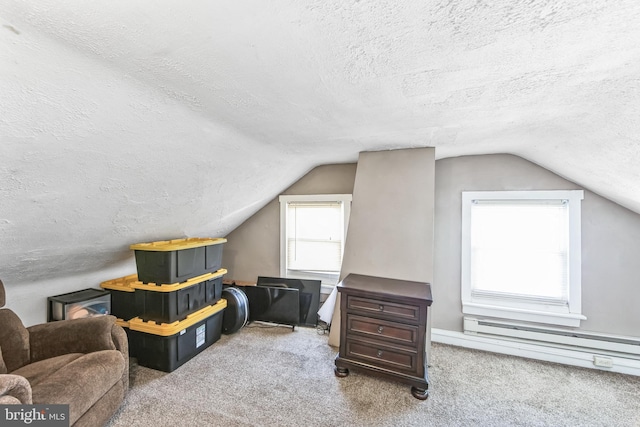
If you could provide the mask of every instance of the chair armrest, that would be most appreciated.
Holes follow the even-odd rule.
[[[116,346],[112,332],[116,318],[109,315],[58,321],[36,325],[27,328],[29,335],[31,363],[53,357],[71,353],[88,353],[103,350],[115,350]]]
[[[8,374],[0,374],[0,404],[32,404],[32,391],[29,382],[23,376]]]
[[[122,327],[114,323],[111,330],[112,339],[114,343],[116,349],[122,353],[125,358],[129,357],[129,347],[128,338],[126,333]]]
[[[122,378],[123,388],[126,394],[129,387],[129,344],[127,335],[125,331],[120,325],[114,324],[112,328],[112,338],[114,343],[117,350],[121,352],[124,358],[125,362],[125,367]]]

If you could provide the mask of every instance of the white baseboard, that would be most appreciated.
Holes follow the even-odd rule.
[[[431,328],[431,340],[434,342],[516,356],[605,371],[640,376],[640,360],[635,359],[570,349],[558,348],[537,344],[519,342],[500,339],[469,335],[459,332]],[[612,361],[612,367],[595,366],[593,359],[596,355]]]

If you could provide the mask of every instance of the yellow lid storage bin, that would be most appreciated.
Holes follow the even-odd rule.
[[[130,339],[130,344],[135,348],[139,365],[167,372],[171,372],[178,368],[208,347],[220,339],[222,328],[223,313],[227,303],[225,299],[221,299],[215,305],[209,306],[189,315],[185,320],[168,323],[157,323],[152,321],[146,322],[137,317],[129,321]]]
[[[213,273],[221,268],[223,244],[228,240],[224,238],[185,238],[181,239],[134,244],[129,247],[135,252],[136,263],[138,274],[138,279],[144,283],[159,283],[168,284],[182,282],[207,273]]]
[[[144,321],[154,321],[160,323],[170,323],[184,319],[190,314],[219,301],[222,295],[222,281],[227,269],[220,269],[213,273],[208,273],[179,283],[167,284],[142,283],[135,274],[103,282],[100,286],[111,293],[111,310],[113,315],[125,321],[138,317]]]
[[[126,321],[140,314],[136,306],[135,301],[135,290],[131,285],[138,280],[136,273],[127,276],[102,282],[99,286],[108,291],[111,295],[111,314],[117,318]]]
[[[208,273],[188,280],[184,282],[172,284],[146,284],[139,281],[133,282],[131,286],[135,289],[135,302],[139,318],[144,321],[154,321],[160,323],[170,323],[184,319],[190,314],[219,301],[222,294],[222,285],[223,277],[227,273],[227,269],[221,269],[213,273]]]
[[[115,323],[123,328],[127,336],[128,343],[129,355],[131,357],[137,357],[137,350],[135,346],[135,342],[131,340],[131,331],[129,327],[129,321],[125,321],[121,319],[117,318],[119,319],[116,319]]]

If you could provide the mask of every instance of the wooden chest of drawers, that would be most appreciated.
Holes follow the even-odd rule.
[[[340,350],[335,362],[335,374],[340,377],[346,377],[351,369],[410,384],[413,397],[424,400],[428,397],[428,377],[425,353],[427,318],[427,311],[432,302],[431,289],[428,283],[407,281],[354,274],[350,274],[337,286],[341,296]]]

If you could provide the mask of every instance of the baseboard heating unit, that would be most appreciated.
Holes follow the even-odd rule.
[[[436,329],[432,329],[432,340],[436,342],[548,361],[640,376],[640,338],[568,330],[550,327],[525,325],[507,321],[493,320],[464,317],[464,333]]]
[[[588,350],[596,350],[619,356],[634,356],[640,358],[640,339],[578,332],[552,328],[545,328],[526,326],[507,322],[483,320],[464,317],[464,333],[496,337],[506,337],[529,341],[536,341],[546,345],[553,344]]]

